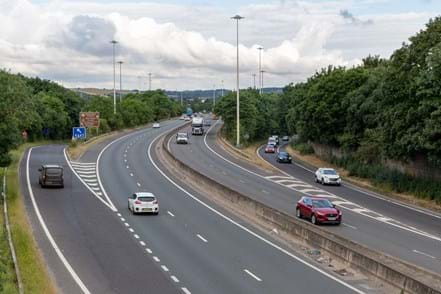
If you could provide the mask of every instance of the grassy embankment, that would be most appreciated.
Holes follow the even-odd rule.
[[[0,217],[0,293],[18,293],[18,288],[16,282],[16,277],[15,273],[12,259],[7,238],[7,234],[4,221],[3,206],[3,200],[0,200],[0,210],[1,208]],[[3,180],[4,170],[0,168],[0,189],[2,192],[3,186]]]
[[[56,290],[49,276],[48,271],[33,235],[32,229],[27,216],[24,202],[24,198],[20,190],[18,170],[20,159],[23,155],[25,150],[29,147],[51,143],[54,142],[40,142],[21,145],[18,149],[11,151],[12,158],[13,160],[7,171],[7,196],[9,215],[9,219],[11,227],[12,237],[16,252],[19,266],[21,273],[24,291],[26,293],[47,294],[56,293]],[[7,284],[0,283],[0,292],[3,293],[18,293],[15,275],[9,250],[8,247],[6,254],[0,254],[0,260],[6,259],[7,268],[6,277]],[[3,251],[3,234],[1,234],[0,247]],[[0,276],[0,282],[2,281]]]
[[[299,146],[288,146],[286,150],[302,161],[306,162],[315,167],[324,166],[332,167],[339,171],[345,180],[357,185],[373,190],[395,199],[408,203],[437,211],[441,211],[441,183],[425,179],[416,178],[396,171],[390,170],[380,166],[373,166],[360,163],[355,160],[342,160],[332,159],[328,160],[321,158],[314,154],[312,149],[299,144]]]

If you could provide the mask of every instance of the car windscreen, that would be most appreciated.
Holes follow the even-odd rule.
[[[266,149],[267,148],[270,149],[274,149],[274,146],[272,145],[267,145]]]
[[[336,171],[334,170],[324,170],[323,173],[329,175],[337,175]]]
[[[178,138],[187,138],[187,134],[178,134]]]
[[[142,202],[151,202],[155,200],[155,197],[147,196],[140,196],[142,197],[138,197],[137,199]]]
[[[279,155],[281,157],[287,157],[290,155],[288,153],[284,152],[280,152]]]
[[[314,208],[332,208],[333,206],[331,202],[329,200],[325,199],[312,199],[312,204]]]
[[[47,168],[46,170],[46,174],[49,175],[61,175],[62,173],[62,169],[60,168]]]

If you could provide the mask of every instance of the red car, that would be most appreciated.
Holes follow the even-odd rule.
[[[276,151],[276,147],[273,145],[267,145],[265,149],[265,153],[275,153]]]
[[[326,198],[317,197],[311,196],[313,197],[302,197],[298,202],[296,208],[296,216],[300,218],[306,218],[310,219],[313,224],[327,223],[340,225],[342,218],[342,214],[340,210]]]

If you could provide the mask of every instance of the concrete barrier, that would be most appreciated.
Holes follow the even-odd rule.
[[[276,210],[224,185],[188,166],[173,155],[167,148],[168,140],[179,130],[186,127],[185,125],[171,131],[164,136],[161,144],[167,160],[179,173],[174,173],[182,180],[189,180],[198,186],[207,188],[213,192],[208,196],[226,203],[231,207],[235,207],[236,212],[252,215],[254,219],[267,224],[297,238],[301,238],[307,243],[322,250],[366,274],[382,280],[396,288],[402,290],[406,293],[425,294],[441,294],[441,276],[437,274],[380,252],[368,248],[317,226],[301,221],[295,217]]]

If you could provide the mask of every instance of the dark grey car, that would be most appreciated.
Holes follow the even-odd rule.
[[[59,165],[51,164],[53,165],[47,164],[46,165],[42,165],[39,169],[40,174],[39,177],[39,184],[43,187],[59,187],[64,188],[63,171],[63,167]]]

